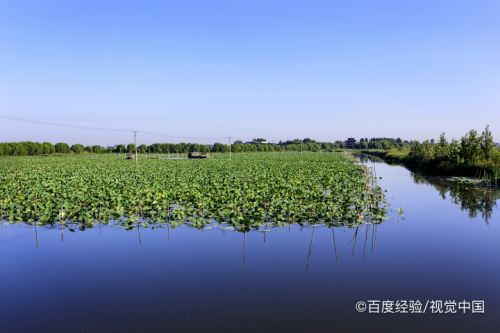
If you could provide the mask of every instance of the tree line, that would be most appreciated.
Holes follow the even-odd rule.
[[[403,140],[399,138],[362,138],[358,141],[353,140],[348,146],[347,141],[319,142],[309,138],[280,141],[276,143],[267,143],[265,138],[256,138],[249,142],[237,140],[232,144],[216,143],[211,145],[192,143],[155,143],[148,145],[142,144],[137,147],[138,153],[142,154],[186,153],[195,151],[202,152],[229,152],[230,147],[232,152],[260,152],[283,151],[332,151],[345,148],[358,149],[370,149],[389,150],[406,148],[410,150],[410,156],[415,159],[428,160],[450,161],[467,164],[491,161],[495,155],[496,148],[488,126],[480,135],[473,129],[459,140],[452,139],[449,143],[443,133],[438,141],[428,140],[421,142]],[[24,156],[58,154],[81,154],[90,153],[95,154],[116,153],[129,154],[134,153],[136,148],[134,144],[121,144],[106,147],[98,145],[86,146],[79,144],[70,145],[62,142],[54,144],[47,142],[7,142],[0,144],[0,156]]]
[[[500,155],[488,125],[480,134],[475,130],[471,130],[458,140],[452,139],[449,143],[444,133],[441,134],[437,142],[434,139],[421,142],[416,141],[411,143],[408,158],[416,160],[438,163],[438,162],[449,163],[468,166],[479,165],[495,165],[500,163]]]
[[[353,149],[381,149],[385,150],[402,148],[407,146],[411,143],[407,140],[403,140],[400,138],[387,138],[383,137],[381,138],[370,138],[372,139],[365,138],[361,138],[359,142],[355,143]]]
[[[98,145],[86,146],[79,144],[70,145],[62,142],[54,144],[47,142],[8,142],[6,143],[0,143],[0,156],[27,156],[57,154],[79,154],[90,153],[94,154],[115,153],[134,153],[136,148],[134,144],[121,144],[106,147]],[[275,143],[266,143],[264,139],[245,143],[240,140],[235,141],[231,146],[231,152],[258,152],[281,151],[332,151],[343,147],[343,143],[340,141],[334,143],[328,142],[317,142],[311,139],[307,138],[302,140],[298,139]],[[212,145],[192,143],[155,143],[150,145],[142,144],[137,147],[137,152],[143,154],[148,153],[152,154],[159,153],[186,153],[195,151],[202,152],[229,152],[230,148],[228,144],[216,143]]]
[[[486,128],[480,133],[475,130],[471,130],[459,139],[447,140],[446,136],[443,132],[437,141],[433,139],[421,141],[412,141],[408,144],[398,149],[380,150],[364,150],[363,153],[377,156],[389,162],[401,163],[413,170],[430,174],[479,177],[485,179],[489,178],[491,184],[500,184],[500,148],[495,142],[488,125]]]
[[[99,145],[88,146],[84,146],[80,144],[76,144],[71,146],[66,143],[62,143],[62,142],[54,144],[47,142],[40,143],[38,142],[7,142],[5,143],[0,143],[0,156],[29,156],[38,155],[61,154],[67,154],[71,153],[80,154],[85,152],[92,153],[105,153],[112,152],[112,147],[103,147]]]

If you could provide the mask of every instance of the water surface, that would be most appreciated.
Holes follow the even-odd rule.
[[[3,224],[0,228],[0,332],[335,332],[468,331],[496,332],[500,324],[500,267],[500,224],[497,192],[465,188],[437,179],[412,175],[406,168],[379,163],[369,163],[377,172],[391,208],[389,220],[377,226],[329,229],[325,226],[309,227],[274,228],[269,232],[255,231],[244,233],[218,229],[200,230],[184,226],[176,228],[122,230],[110,227],[71,232],[53,228]],[[355,312],[355,302],[362,300],[485,300],[485,314],[372,314]]]

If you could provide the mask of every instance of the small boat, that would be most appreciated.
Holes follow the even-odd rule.
[[[210,158],[209,154],[205,152],[189,152],[188,154],[188,158],[191,159],[206,159]]]

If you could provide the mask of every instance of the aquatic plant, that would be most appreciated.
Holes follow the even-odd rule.
[[[91,227],[97,223],[118,223],[128,228],[140,223],[144,226],[160,223],[180,224],[187,223],[200,228],[214,221],[227,223],[239,230],[257,228],[264,223],[283,225],[291,223],[325,223],[333,225],[357,225],[361,223],[380,223],[385,217],[384,195],[368,170],[347,157],[336,153],[279,153],[275,155],[254,153],[240,153],[230,161],[222,159],[204,160],[141,160],[138,166],[116,156],[8,157],[0,159],[0,219],[45,224],[59,223],[63,226],[76,223],[84,227]]]

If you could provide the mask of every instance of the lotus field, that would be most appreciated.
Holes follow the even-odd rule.
[[[368,170],[350,158],[337,153],[306,153],[248,153],[234,154],[231,161],[227,156],[206,160],[184,160],[140,159],[138,165],[117,155],[92,156],[88,155],[26,157],[7,157],[0,159],[0,220],[65,226],[87,228],[98,224],[118,224],[130,229],[139,224],[145,227],[168,223],[172,225],[187,224],[200,228],[212,223],[225,223],[243,231],[263,225],[285,225],[291,223],[322,223],[353,226],[362,223],[379,223],[384,219],[385,209],[383,193]]]

